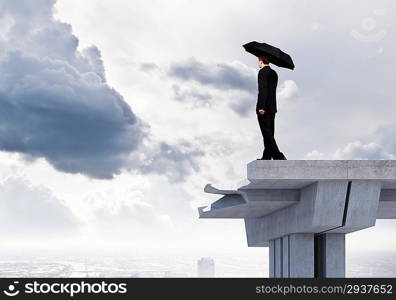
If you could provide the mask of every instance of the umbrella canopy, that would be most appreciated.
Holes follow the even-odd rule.
[[[280,67],[284,67],[293,70],[295,66],[290,55],[280,50],[280,49],[265,43],[260,43],[256,41],[253,41],[243,45],[244,49],[248,52],[258,57],[260,56],[264,56],[269,59],[270,63],[272,63]]]

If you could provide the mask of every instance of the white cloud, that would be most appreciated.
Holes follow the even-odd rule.
[[[318,150],[314,150],[310,152],[305,155],[305,159],[310,160],[320,160],[325,159],[325,154],[321,152],[318,151]]]
[[[40,239],[46,239],[50,237],[65,237],[78,234],[82,225],[79,219],[75,217],[73,213],[66,203],[54,196],[51,190],[43,186],[35,186],[23,177],[6,177],[0,184],[0,232],[3,237],[13,238]]]
[[[385,151],[382,146],[378,144],[373,142],[369,143],[363,143],[360,141],[355,141],[349,143],[343,148],[336,150],[333,156],[333,159],[395,159],[395,155],[392,154]]]
[[[298,94],[298,87],[294,80],[285,80],[281,85],[277,93],[277,100],[279,100],[279,102],[280,106],[284,105],[286,101],[287,102],[293,101]]]
[[[90,219],[90,230],[92,235],[106,239],[115,240],[127,239],[133,242],[138,240],[148,242],[153,239],[163,238],[165,235],[170,234],[174,226],[170,216],[161,212],[159,208],[149,203],[144,199],[145,193],[137,188],[125,188],[120,191],[112,189],[99,193],[95,192],[87,196],[83,201],[87,207],[91,208]]]

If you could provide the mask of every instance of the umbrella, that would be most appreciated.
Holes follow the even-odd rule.
[[[265,43],[261,43],[254,41],[248,43],[243,45],[244,49],[248,52],[258,57],[260,56],[264,56],[268,58],[270,62],[280,67],[288,68],[293,70],[295,67],[291,57],[286,53],[275,47]]]

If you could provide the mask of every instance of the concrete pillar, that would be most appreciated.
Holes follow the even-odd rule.
[[[314,246],[315,252],[315,277],[329,278],[330,277],[345,277],[345,234],[341,233],[323,233],[315,236]]]
[[[289,258],[289,277],[303,277],[314,278],[314,234],[310,233],[300,233],[296,234],[289,234]]]
[[[289,242],[290,244],[289,236],[285,236],[283,237],[282,238],[282,249],[283,261],[282,270],[283,276],[281,277],[285,278],[290,277],[289,270]]]
[[[269,263],[270,269],[270,277],[283,277],[281,278],[290,277],[303,277],[314,278],[314,234],[308,233],[295,233],[297,234],[292,234],[270,241],[269,253],[270,259]]]
[[[276,241],[272,240],[270,241],[269,242],[269,276],[270,278],[274,278],[275,276],[275,264],[274,266],[275,258],[275,242]]]
[[[282,238],[277,238],[279,239],[275,239],[275,249],[274,253],[275,255],[275,277],[276,277],[280,278],[283,277],[282,270],[282,264],[283,266],[282,260],[283,256],[282,249]]]

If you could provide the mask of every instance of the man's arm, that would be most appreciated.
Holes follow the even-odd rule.
[[[266,72],[259,72],[258,75],[258,101],[257,99],[258,105],[258,109],[263,111],[268,97],[268,73]]]

